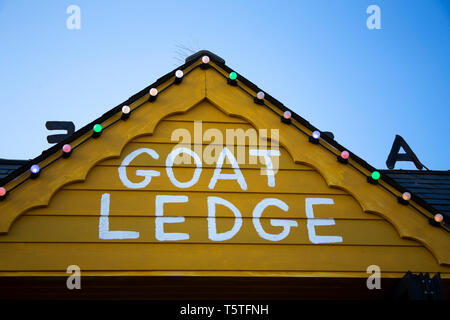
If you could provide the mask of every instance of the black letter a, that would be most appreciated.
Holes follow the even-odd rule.
[[[404,139],[401,136],[397,135],[396,136],[392,146],[390,153],[386,161],[386,164],[389,169],[394,169],[396,162],[399,161],[413,162],[417,169],[421,170],[424,166],[419,160]],[[406,153],[399,153],[400,147],[404,149]]]

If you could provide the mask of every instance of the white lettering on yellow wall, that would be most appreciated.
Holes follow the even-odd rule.
[[[280,155],[280,151],[278,150],[262,149],[250,149],[249,152],[251,156],[262,156],[265,161],[266,168],[266,172],[265,172],[268,178],[268,186],[271,187],[275,187],[275,177],[274,168],[271,156],[275,156],[279,157]]]
[[[160,176],[160,172],[153,170],[136,170],[136,176],[141,176],[145,179],[138,183],[131,182],[128,178],[126,173],[126,169],[129,164],[138,156],[143,153],[147,153],[149,155],[154,159],[158,159],[159,157],[158,153],[155,150],[146,148],[141,148],[132,152],[126,157],[124,159],[121,165],[118,169],[120,179],[124,185],[128,188],[134,189],[145,188],[151,181],[152,177]]]
[[[173,185],[179,188],[188,188],[194,185],[199,181],[200,175],[202,171],[202,163],[198,155],[193,151],[189,149],[185,148],[179,148],[172,150],[169,154],[166,159],[166,173],[170,180]],[[194,174],[191,180],[187,182],[181,182],[176,179],[173,172],[173,165],[176,157],[181,153],[185,153],[194,159],[196,166],[196,170],[195,168]]]
[[[213,176],[210,181],[209,185],[209,189],[214,189],[215,186],[218,180],[237,180],[242,190],[247,190],[247,185],[235,157],[226,146],[222,150],[217,161],[217,164]],[[230,174],[221,173],[225,157],[229,160],[234,171],[234,173]]]
[[[287,212],[289,209],[288,205],[284,202],[278,199],[274,198],[266,198],[259,202],[255,207],[253,211],[253,223],[256,230],[259,235],[263,238],[270,241],[278,241],[282,240],[288,236],[290,231],[290,227],[297,227],[298,223],[295,221],[276,219],[270,219],[270,225],[275,226],[283,227],[283,231],[278,234],[270,234],[265,231],[264,230],[261,224],[260,219],[263,212],[268,206],[274,206],[278,207],[284,211]]]
[[[104,193],[101,199],[101,212],[99,220],[99,238],[107,240],[116,239],[135,239],[139,238],[139,232],[129,231],[109,231],[109,222],[110,200],[110,194]]]
[[[185,233],[164,233],[164,223],[181,223],[185,221],[185,217],[163,217],[164,213],[164,203],[183,203],[188,202],[188,197],[186,196],[161,195],[157,195],[155,201],[155,216],[156,214],[155,223],[155,236],[157,240],[162,241],[172,241],[189,240],[189,234]]]
[[[315,226],[324,226],[335,225],[335,221],[331,218],[325,219],[319,219],[314,217],[313,205],[334,204],[333,199],[327,198],[305,198],[305,206],[306,214],[308,219],[307,224],[308,233],[310,241],[315,244],[326,243],[335,243],[343,241],[342,237],[338,236],[321,236],[316,234]]]
[[[222,241],[231,239],[240,229],[242,225],[242,216],[239,210],[230,202],[222,198],[218,197],[207,197],[208,213],[208,236],[210,240],[215,241]],[[222,205],[230,209],[233,213],[235,217],[235,221],[232,229],[226,232],[220,233],[217,232],[215,212],[216,212],[216,205]]]
[[[206,198],[208,214],[207,220],[208,224],[208,238],[213,241],[224,241],[232,239],[241,229],[243,220],[240,210],[231,202],[222,198],[214,196],[210,196]],[[166,173],[173,186],[180,189],[190,188],[197,184],[202,173],[202,161],[196,152],[188,148],[180,147],[174,149],[167,155],[165,163],[166,167]],[[179,205],[183,203],[187,203],[189,199],[187,195],[155,195],[155,238],[159,241],[181,241],[190,239],[190,235],[186,233],[168,233],[164,231],[164,225],[170,223],[185,223],[185,217],[181,216],[173,217],[164,215],[164,204]],[[298,222],[293,220],[277,219],[269,219],[270,225],[283,228],[281,232],[275,234],[267,232],[263,227],[260,220],[264,211],[267,207],[274,206],[285,212],[289,210],[289,205],[277,198],[264,198],[254,208],[252,214],[252,221],[257,234],[263,239],[270,241],[280,241],[289,236],[291,228],[298,227]],[[310,242],[314,244],[343,242],[343,238],[339,236],[318,235],[315,227],[336,225],[333,218],[315,218],[313,205],[333,205],[334,201],[330,198],[305,198],[305,208],[307,220],[306,227]],[[236,159],[229,149],[225,146],[219,155],[215,169],[208,186],[213,191],[219,180],[235,180],[242,190],[247,191],[247,184]],[[129,180],[126,170],[128,165],[138,156],[144,153],[157,160],[159,156],[155,149],[141,148],[132,152],[125,157],[118,169],[120,179],[125,187],[132,189],[146,188],[151,182],[153,177],[159,177],[161,173],[155,170],[136,170],[135,175],[145,178],[139,182],[133,182]],[[114,239],[139,239],[139,232],[133,231],[109,231],[110,194],[104,193],[101,199],[101,211],[99,223],[99,238],[107,240]],[[177,158],[182,154],[194,160],[196,166],[192,179],[186,182],[180,182],[174,175],[173,166]],[[275,187],[275,177],[276,173],[274,169],[271,156],[280,157],[279,150],[257,149],[249,149],[250,156],[263,157],[265,162],[268,187]],[[227,208],[234,214],[234,224],[230,230],[223,232],[218,232],[216,221],[216,208],[219,204]],[[230,162],[234,173],[222,173],[222,168],[226,157]]]

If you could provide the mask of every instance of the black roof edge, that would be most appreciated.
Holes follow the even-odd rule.
[[[213,61],[217,64],[221,65],[225,65],[225,60],[219,56],[207,50],[201,50],[197,52],[186,58],[185,61],[187,63],[198,60],[200,58],[206,55],[207,56]]]
[[[381,172],[379,173],[398,174],[417,174],[430,175],[434,174],[445,175],[450,175],[450,170],[444,171],[446,170],[416,170],[404,169],[406,170],[400,169],[392,169],[394,170],[387,169],[378,170]]]
[[[60,151],[64,144],[72,142],[92,129],[95,124],[103,122],[121,110],[124,105],[130,104],[144,96],[153,87],[158,86],[173,76],[178,69],[182,70],[188,67],[197,61],[202,55],[208,55],[212,61],[218,65],[227,72],[235,71],[224,64],[225,60],[213,53],[207,50],[201,50],[186,58],[185,64],[175,69],[158,79],[153,83],[129,98],[125,101],[105,113],[100,117],[78,130],[73,134],[59,143],[44,151],[40,155],[35,158],[30,160],[22,166],[4,178],[0,180],[0,187],[16,178],[29,169],[32,164],[40,162],[56,152]],[[311,124],[305,119],[288,108],[281,102],[238,73],[238,80],[245,84],[249,88],[256,92],[261,91],[265,92],[265,99],[277,107],[284,112],[288,110],[291,112],[293,118],[311,131],[319,130]],[[322,135],[321,138],[339,151],[348,150],[352,159],[370,172],[376,169],[355,154],[338,143],[338,142],[327,135]],[[408,191],[388,176],[383,175],[382,180],[401,192]],[[436,209],[430,206],[424,201],[415,197],[415,201],[423,207],[431,212],[436,213]]]

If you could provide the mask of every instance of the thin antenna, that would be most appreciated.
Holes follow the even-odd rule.
[[[197,45],[185,45],[180,43],[175,45],[176,49],[174,53],[175,53],[174,59],[177,61],[177,65],[184,64],[187,57],[190,56],[200,50],[198,45],[198,41],[196,40]],[[194,48],[197,47],[197,49]]]

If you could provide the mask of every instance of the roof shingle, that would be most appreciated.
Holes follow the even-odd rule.
[[[441,213],[444,217],[446,223],[450,223],[450,171],[435,171],[431,170],[427,171],[417,170],[383,170],[382,174],[386,175],[411,193],[412,195],[421,199]]]

